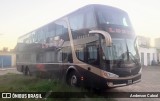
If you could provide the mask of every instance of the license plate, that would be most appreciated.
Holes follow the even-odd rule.
[[[132,84],[132,80],[128,80],[128,84]]]

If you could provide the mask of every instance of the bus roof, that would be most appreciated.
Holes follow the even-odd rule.
[[[24,37],[22,36],[25,36],[31,33],[32,32],[33,32],[46,26],[47,25],[48,25],[56,21],[71,15],[81,10],[83,11],[84,10],[88,8],[92,8],[92,6],[95,10],[96,7],[106,7],[112,9],[116,9],[124,12],[124,11],[118,8],[106,5],[98,4],[91,4],[84,6],[80,8],[79,8],[76,10],[72,12],[57,19],[49,23],[37,28],[37,29],[30,31],[30,32],[23,35],[18,38],[19,39]]]

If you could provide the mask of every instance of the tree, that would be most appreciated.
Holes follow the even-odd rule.
[[[3,47],[3,52],[8,52],[8,47]]]

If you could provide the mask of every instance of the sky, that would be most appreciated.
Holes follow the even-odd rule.
[[[101,4],[108,5],[119,8],[125,11],[129,14],[130,19],[137,35],[148,36],[146,37],[156,38],[160,37],[160,11],[159,0],[0,0],[0,50],[4,47],[8,47],[9,49],[13,49],[16,45],[18,37],[25,34],[46,24],[75,10],[88,4]]]

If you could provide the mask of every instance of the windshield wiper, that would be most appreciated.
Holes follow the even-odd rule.
[[[127,58],[129,62],[129,56],[131,58],[134,63],[138,64],[137,58],[136,60],[134,56],[131,52],[129,52],[127,43],[126,42],[127,52]]]
[[[129,58],[130,57],[134,63],[138,64],[138,62],[136,58],[135,59],[135,55],[134,57],[132,53],[128,51]],[[129,55],[129,54],[130,54],[131,55]]]

